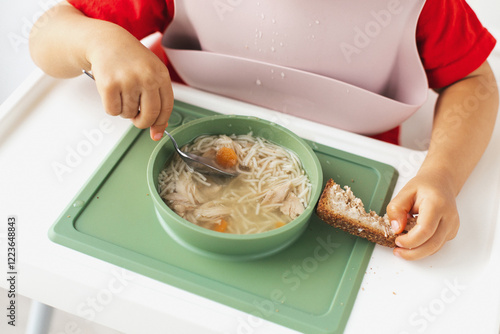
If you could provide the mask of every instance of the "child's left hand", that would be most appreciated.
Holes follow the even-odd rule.
[[[456,236],[460,224],[455,200],[463,185],[478,162],[487,146],[494,128],[498,107],[498,90],[496,80],[489,65],[486,61],[481,66],[464,78],[437,91],[439,95],[436,104],[430,144],[427,154],[417,174],[388,205],[387,213],[394,225],[393,230],[400,234],[406,226],[407,214],[418,214],[417,223],[406,235],[399,236],[396,240],[398,247],[394,249],[394,254],[408,260],[420,259],[435,253],[448,241]],[[469,101],[478,101],[472,106]]]
[[[437,171],[431,170],[425,171],[421,170],[413,179],[409,181],[387,207],[387,212],[393,226],[392,228],[395,233],[400,233],[405,229],[408,214],[418,214],[417,225],[406,234],[398,237],[395,243],[400,247],[394,248],[394,254],[407,260],[416,260],[433,254],[443,247],[445,243],[455,237],[459,228],[459,217],[456,205],[455,195],[452,184],[447,175],[440,175]]]

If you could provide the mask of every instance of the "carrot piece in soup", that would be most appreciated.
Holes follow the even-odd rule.
[[[221,219],[218,225],[215,226],[213,230],[217,232],[225,232],[227,228],[228,222],[223,219]]]
[[[236,152],[231,148],[227,147],[223,147],[217,151],[216,158],[216,162],[221,166],[224,168],[229,168],[233,167],[237,164],[238,160],[238,158]]]
[[[280,221],[275,224],[275,228],[279,228],[285,226],[285,223]]]

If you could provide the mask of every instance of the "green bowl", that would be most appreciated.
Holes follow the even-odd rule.
[[[260,233],[245,235],[222,233],[200,227],[180,217],[164,203],[158,192],[158,176],[168,160],[173,156],[174,150],[171,140],[166,136],[158,143],[150,157],[147,170],[147,180],[156,213],[160,223],[167,233],[175,240],[187,248],[201,254],[217,258],[240,260],[260,258],[277,252],[290,245],[297,240],[306,228],[322,189],[323,175],[319,160],[311,148],[306,142],[289,130],[281,126],[271,122],[253,117],[232,115],[217,115],[194,120],[173,130],[171,134],[180,146],[190,143],[197,137],[201,135],[236,134],[236,135],[247,134],[252,131],[254,136],[265,138],[271,142],[282,146],[295,153],[300,159],[312,185],[312,191],[309,205],[301,215],[286,225],[274,230]]]

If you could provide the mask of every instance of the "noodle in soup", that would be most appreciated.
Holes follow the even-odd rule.
[[[221,163],[235,164],[234,168],[238,171],[239,175],[233,178],[220,178],[195,172],[176,154],[159,174],[159,189],[160,195],[168,206],[179,215],[190,222],[205,228],[221,232],[240,234],[250,234],[268,231],[285,225],[300,215],[308,205],[311,192],[311,184],[297,156],[293,153],[260,137],[254,137],[252,133],[245,135],[206,135],[198,137],[191,143],[183,147],[182,150],[211,158]]]

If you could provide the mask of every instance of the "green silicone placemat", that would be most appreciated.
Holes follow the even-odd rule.
[[[121,140],[49,230],[49,236],[53,241],[98,258],[279,324],[307,333],[341,333],[348,319],[374,246],[369,242],[334,229],[313,215],[308,228],[298,241],[280,253],[258,260],[243,262],[211,259],[188,251],[174,241],[164,232],[156,218],[146,181],[146,170],[149,157],[156,143],[149,139],[149,132],[131,127]],[[382,213],[391,196],[397,177],[395,169],[391,166],[312,142],[308,142],[318,156],[324,173],[324,182],[331,178],[341,185],[349,185],[367,208]],[[196,118],[214,114],[213,112],[176,101],[173,114],[169,122],[169,129]]]

